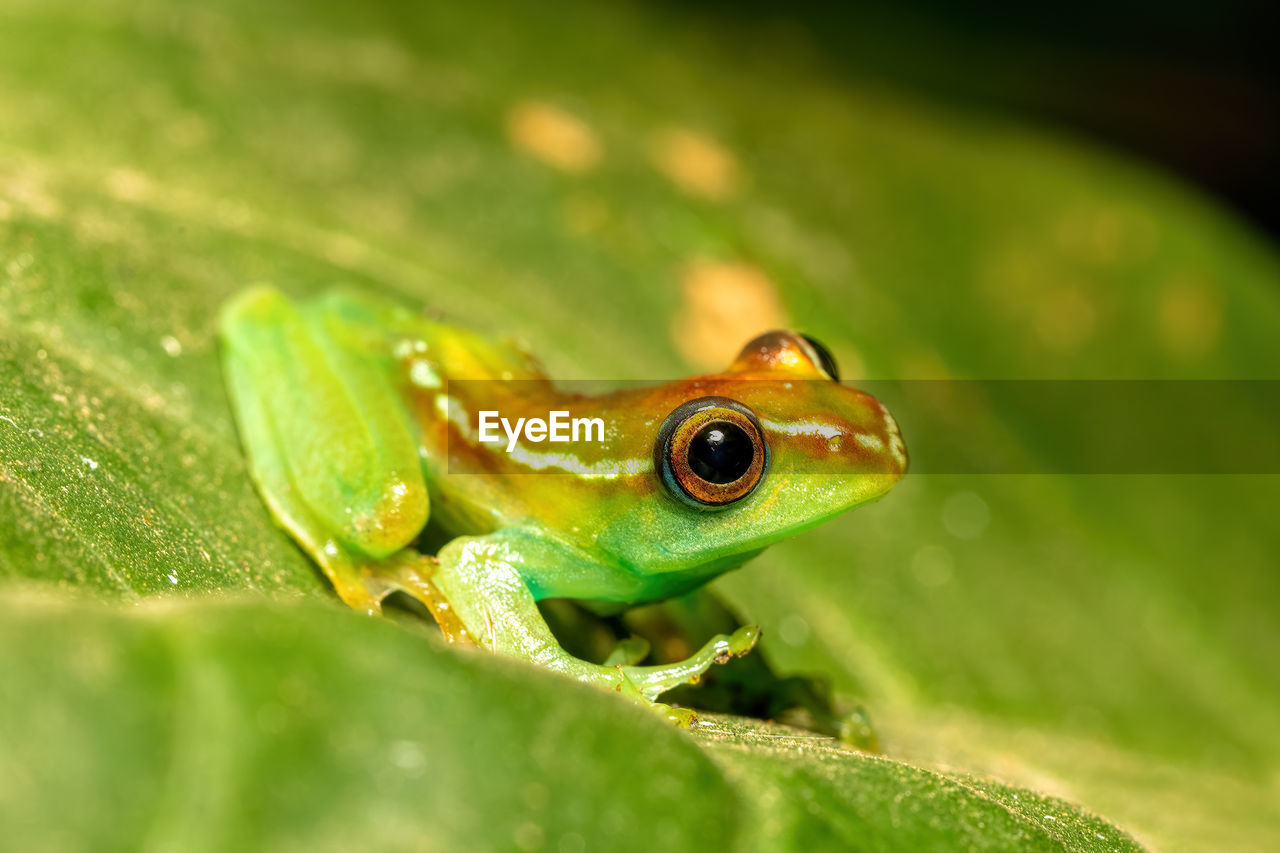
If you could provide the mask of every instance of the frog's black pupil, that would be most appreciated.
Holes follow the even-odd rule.
[[[735,424],[726,422],[712,422],[703,427],[693,438],[689,445],[689,465],[693,472],[702,479],[713,484],[730,484],[741,478],[751,466],[755,450],[751,439],[742,428]]]
[[[821,369],[835,381],[839,381],[839,372],[838,367],[834,358],[830,351],[822,344],[814,338],[807,335],[802,335],[803,339],[807,342],[819,357]]]

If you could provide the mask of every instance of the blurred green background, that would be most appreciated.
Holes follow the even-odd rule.
[[[880,80],[971,109],[1015,115],[1095,139],[1162,165],[1218,195],[1273,234],[1280,232],[1280,177],[1272,166],[1280,154],[1280,104],[1266,4],[1245,0],[1212,3],[1141,0],[1084,0],[1070,4],[1010,4],[996,0],[912,0],[908,2],[797,0],[782,6],[762,0],[697,4],[716,24],[810,46],[828,67],[862,81]]]
[[[1166,850],[1274,849],[1280,834],[1280,639],[1275,476],[911,476],[883,501],[782,545],[714,586],[745,616],[767,628],[761,652],[782,670],[828,674],[841,696],[869,707],[889,758],[862,757],[786,730],[721,717],[690,737],[542,672],[441,648],[424,627],[373,623],[341,611],[309,563],[274,526],[248,482],[224,393],[213,333],[216,308],[245,283],[266,279],[299,296],[340,285],[398,297],[458,323],[523,340],[558,377],[659,380],[717,366],[759,327],[790,323],[829,344],[850,379],[1277,378],[1280,265],[1268,239],[1168,173],[1032,118],[1074,119],[1029,91],[996,92],[1002,68],[1049,68],[1005,51],[1018,32],[988,42],[927,14],[928,27],[875,10],[824,28],[799,13],[792,24],[664,4],[399,4],[2,0],[0,10],[0,406],[0,830],[15,849],[290,848],[697,849],[713,842],[731,849],[1108,849],[1136,842]],[[1033,457],[1042,436],[1022,434],[994,409],[960,427]]]

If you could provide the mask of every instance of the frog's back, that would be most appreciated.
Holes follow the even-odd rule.
[[[526,503],[504,478],[463,476],[477,473],[496,474],[503,456],[476,442],[475,421],[478,409],[511,409],[554,392],[550,381],[534,358],[514,342],[434,320],[392,302],[335,292],[303,305],[301,309],[323,319],[346,339],[344,348],[357,349],[380,361],[405,406],[405,411],[415,435],[423,472],[431,497],[431,522],[450,534],[485,533],[528,515]]]
[[[338,291],[296,302],[270,286],[260,285],[243,290],[221,310],[220,327],[231,388],[244,429],[262,449],[255,457],[260,482],[281,474],[263,489],[270,494],[306,491],[308,503],[331,515],[324,520],[331,528],[352,527],[343,537],[368,553],[386,551],[390,544],[364,541],[367,530],[394,529],[393,545],[400,547],[426,522],[428,501],[419,500],[397,525],[370,522],[404,494],[420,499],[424,490],[431,492],[431,517],[460,532],[483,531],[522,511],[499,490],[478,488],[485,477],[446,477],[451,472],[473,473],[484,468],[484,455],[474,453],[467,421],[472,399],[488,400],[502,388],[518,396],[551,386],[536,362],[517,345],[436,321],[391,301]],[[304,484],[284,482],[294,472],[311,473]]]
[[[516,380],[545,381],[545,374],[535,359],[511,340],[489,337],[467,329],[433,320],[393,302],[336,291],[301,306],[304,312],[329,318],[354,345],[371,352],[381,350],[403,370],[411,384],[428,390],[452,380]]]

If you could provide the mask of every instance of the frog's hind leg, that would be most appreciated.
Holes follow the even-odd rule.
[[[428,512],[427,492],[414,440],[382,358],[344,325],[341,317],[321,311],[305,315],[274,289],[256,288],[240,295],[223,310],[221,328],[228,385],[253,479],[276,518],[320,565],[342,599],[357,610],[379,612],[381,599],[393,588],[376,565],[409,544],[425,524]]]

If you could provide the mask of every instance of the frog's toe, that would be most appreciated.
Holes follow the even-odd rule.
[[[669,705],[662,703],[653,703],[651,706],[660,716],[679,728],[688,728],[698,721],[698,716],[693,709]]]
[[[386,594],[376,594],[369,590],[364,584],[357,583],[345,586],[335,586],[335,590],[342,601],[354,610],[369,616],[380,616],[382,612],[382,600]]]
[[[610,668],[611,675],[610,686],[616,692],[653,712],[670,723],[680,728],[687,728],[697,721],[698,717],[692,709],[674,706],[655,701],[644,693],[628,675],[629,667],[617,665]]]
[[[619,641],[604,662],[604,666],[611,667],[619,665],[634,665],[639,663],[650,653],[650,643],[642,637],[634,636]]]
[[[715,636],[697,652],[686,660],[655,666],[637,666],[623,667],[627,679],[632,682],[645,698],[653,702],[661,694],[683,684],[698,682],[703,674],[713,665],[726,663],[733,658],[747,654],[755,645],[761,635],[758,626],[743,626],[730,635],[720,634]]]
[[[877,754],[882,752],[880,740],[867,711],[861,706],[857,706],[854,710],[836,715],[835,722],[836,733],[840,740],[862,751]]]
[[[760,627],[755,625],[745,625],[737,629],[728,639],[728,653],[734,657],[742,657],[751,651],[756,645],[761,637],[762,631]],[[727,658],[723,660],[717,658],[716,663],[727,663]]]

